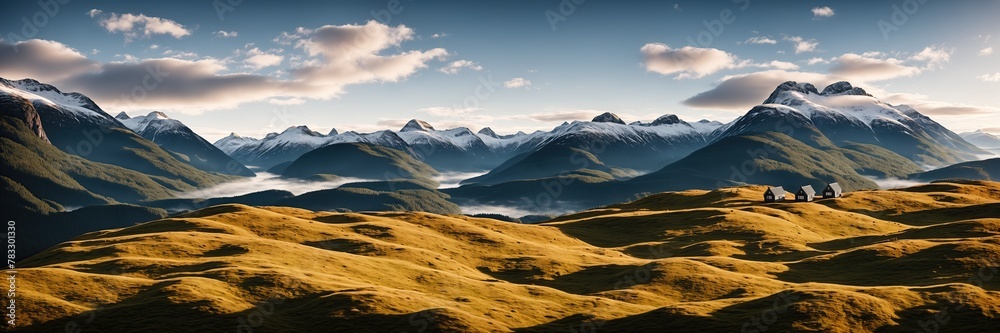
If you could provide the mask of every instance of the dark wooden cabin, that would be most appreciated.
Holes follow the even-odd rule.
[[[827,186],[823,191],[823,198],[837,198],[842,196],[842,189],[840,185],[836,182],[835,182],[827,185]]]
[[[779,201],[785,201],[786,191],[780,186],[777,187],[770,187],[765,191],[764,196],[764,202],[769,203]]]
[[[796,194],[795,201],[800,202],[809,202],[814,200],[816,192],[811,185],[807,185],[801,187]]]

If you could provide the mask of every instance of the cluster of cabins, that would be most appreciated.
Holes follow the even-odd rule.
[[[776,187],[769,187],[764,194],[764,201],[770,203],[770,202],[785,201],[786,197],[786,191],[780,186]],[[795,193],[795,202],[808,202],[813,201],[817,193],[811,185],[804,185]],[[842,196],[842,188],[838,183],[834,182],[827,185],[825,189],[822,192],[822,198],[836,198]]]

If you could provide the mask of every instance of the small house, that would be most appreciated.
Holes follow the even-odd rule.
[[[816,192],[811,185],[807,185],[801,187],[796,194],[796,202],[810,202],[814,199]]]
[[[837,198],[842,196],[842,189],[840,185],[836,182],[827,185],[823,192],[823,198]]]
[[[764,202],[769,203],[779,201],[785,201],[786,191],[780,186],[777,187],[770,187],[765,191],[764,196]]]

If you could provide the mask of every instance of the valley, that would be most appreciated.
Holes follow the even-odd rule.
[[[859,191],[810,203],[760,203],[764,187],[748,186],[654,194],[639,200],[565,215],[538,225],[526,225],[481,218],[413,212],[353,213],[316,212],[286,207],[225,204],[124,228],[87,233],[23,261],[19,273],[25,326],[16,331],[53,331],[75,324],[84,331],[152,330],[168,326],[181,331],[199,330],[310,331],[336,327],[336,331],[506,331],[521,332],[603,330],[629,333],[656,330],[666,322],[676,331],[913,332],[929,327],[951,332],[1000,325],[1000,280],[995,278],[1000,262],[1000,182],[938,182],[890,191]]]

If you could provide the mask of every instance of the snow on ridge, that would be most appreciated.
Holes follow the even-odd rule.
[[[818,116],[833,116],[838,115],[853,119],[870,127],[877,121],[883,121],[893,123],[903,127],[910,128],[906,123],[914,120],[896,108],[873,97],[865,95],[851,95],[843,94],[825,95],[799,92],[795,91],[784,91],[782,95],[773,102],[792,109],[811,119]],[[761,106],[776,108],[775,104],[765,104]]]
[[[255,149],[268,148],[282,144],[307,145],[315,148],[336,143],[363,142],[377,144],[384,143],[384,133],[389,132],[393,133],[409,145],[428,143],[451,144],[458,148],[467,150],[481,143],[491,149],[498,150],[521,146],[530,142],[540,144],[568,134],[577,132],[601,134],[625,138],[640,135],[655,135],[663,137],[690,136],[704,136],[725,125],[718,122],[702,122],[695,125],[682,121],[678,123],[657,125],[643,124],[630,125],[607,122],[576,121],[562,124],[549,131],[536,131],[530,134],[519,132],[517,134],[492,136],[484,133],[476,133],[465,127],[460,127],[443,130],[436,130],[425,122],[415,120],[399,131],[385,130],[369,133],[359,133],[352,131],[331,135],[308,135],[294,129],[302,127],[291,127],[280,133],[272,133],[259,140],[255,139],[238,141],[234,140],[218,140],[215,145],[221,149],[221,145],[225,144],[227,153],[244,147],[256,146]],[[240,147],[233,147],[241,143]]]
[[[75,115],[89,117],[102,118],[106,118],[104,114],[98,112],[85,107],[85,105],[78,97],[68,96],[53,90],[45,90],[36,85],[28,85],[21,81],[9,81],[12,85],[0,85],[0,92],[22,97],[34,103],[41,103],[58,110],[67,111]]]

